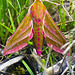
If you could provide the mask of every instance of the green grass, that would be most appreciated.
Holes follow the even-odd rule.
[[[22,62],[30,74],[30,75],[34,75],[34,73],[33,72],[24,60],[22,60]]]

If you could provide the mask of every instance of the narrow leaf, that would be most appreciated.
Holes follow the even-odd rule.
[[[10,20],[12,24],[13,31],[15,31],[15,27],[13,22],[11,14],[9,8],[8,10],[10,18]]]
[[[19,13],[16,9],[12,4],[11,2],[7,0],[9,4],[13,7],[14,11],[15,9],[18,14],[19,14]]]
[[[27,69],[30,74],[30,75],[34,75],[34,74],[30,68],[24,60],[22,60],[22,62]]]
[[[1,25],[5,28],[11,33],[13,34],[13,30],[4,25],[5,24],[0,23],[0,25]]]
[[[3,18],[5,25],[6,23],[6,0],[2,0],[3,8]]]

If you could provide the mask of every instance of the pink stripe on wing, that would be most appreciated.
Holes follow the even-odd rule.
[[[59,47],[53,46],[53,50],[57,52],[62,54],[64,50],[61,50]],[[51,47],[51,44],[49,43],[46,44],[50,47]]]
[[[20,50],[28,45],[28,43],[24,43],[14,48],[7,51],[7,49],[4,49],[4,55],[10,54],[16,52]]]
[[[33,36],[33,32],[31,30],[31,33],[29,39],[30,40]]]
[[[30,9],[29,11],[24,18],[17,28],[16,30],[12,35],[11,37],[10,35],[9,41],[11,39],[20,27],[20,26],[23,22],[25,18],[30,12]]]
[[[33,27],[32,32],[34,35],[34,29]]]
[[[57,27],[58,29],[58,31],[64,39],[66,42],[66,39],[58,27]],[[54,23],[56,25],[55,28],[57,26],[54,21],[50,15],[49,14],[47,10],[46,9],[46,13],[49,15],[53,22],[51,23]]]

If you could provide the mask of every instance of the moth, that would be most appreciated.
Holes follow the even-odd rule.
[[[62,54],[63,52],[64,51],[60,49],[61,46],[66,43],[66,39],[65,38],[57,26],[54,22],[52,18],[48,12],[46,8],[41,1],[42,0],[35,0],[34,2],[30,7],[28,11],[28,12],[24,18],[21,23],[13,34],[6,43],[6,45],[4,49],[4,55],[10,54],[16,52],[20,50],[28,45],[28,41],[31,39],[33,39],[33,42],[36,49],[37,54],[40,56],[42,51],[43,41],[44,43],[44,38],[45,38],[47,42],[47,45],[49,48],[52,44],[53,46],[53,50],[57,52]]]

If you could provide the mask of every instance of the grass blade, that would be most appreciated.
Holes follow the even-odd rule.
[[[9,8],[8,10],[9,14],[11,23],[12,25],[13,31],[15,31],[15,27],[13,22],[11,14]]]
[[[6,23],[6,7],[7,9],[6,4],[6,0],[2,0],[3,8],[3,18],[5,25]]]
[[[48,52],[44,45],[43,44],[43,48],[47,55],[48,55]]]
[[[0,24],[1,25],[5,28],[11,33],[13,34],[14,33],[12,29],[9,28],[5,25],[1,23]]]
[[[22,62],[30,74],[30,75],[34,75],[34,74],[30,68],[24,60],[22,60]]]
[[[18,15],[19,13],[16,9],[12,4],[11,2],[7,0],[9,4],[13,7],[14,11],[15,9]]]

